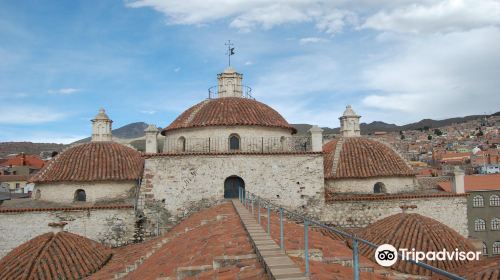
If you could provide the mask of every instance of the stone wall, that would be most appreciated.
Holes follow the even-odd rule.
[[[464,195],[460,197],[429,197],[423,198],[401,199],[361,200],[363,201],[335,201],[326,204],[320,209],[321,217],[323,221],[345,227],[364,227],[376,221],[394,214],[401,213],[400,205],[417,205],[417,208],[408,212],[417,213],[432,218],[452,228],[465,237],[468,237],[467,220],[467,199]]]
[[[355,178],[351,179],[344,179],[326,180],[325,185],[327,189],[333,192],[338,193],[355,193],[374,194],[374,185],[379,182],[383,183],[385,187],[385,193],[396,193],[413,192],[418,189],[416,179],[415,177],[370,177],[372,178],[358,179]]]
[[[34,192],[33,198],[42,200],[60,203],[73,203],[76,190],[83,189],[86,194],[86,202],[95,202],[112,200],[128,198],[134,193],[134,189],[137,184],[136,181],[132,181],[114,182],[67,182],[47,184],[37,184],[34,189],[33,194]],[[40,197],[38,198],[37,190],[40,190]]]
[[[323,156],[319,153],[308,153],[304,154],[262,154],[193,155],[159,156],[148,158],[145,163],[145,171],[141,193],[147,201],[161,201],[170,213],[175,216],[203,200],[212,201],[221,201],[224,197],[224,181],[231,176],[237,176],[243,179],[246,190],[285,206],[292,207],[299,207],[324,200]]]
[[[79,210],[39,211],[5,212],[0,213],[0,259],[14,248],[31,239],[39,235],[52,231],[47,223],[64,221],[68,223],[63,230],[73,233],[95,240],[110,246],[118,246],[130,241],[133,236],[135,223],[134,208],[126,208],[124,209],[99,209]]]

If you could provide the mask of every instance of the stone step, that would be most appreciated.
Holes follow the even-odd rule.
[[[267,226],[263,227],[257,223],[256,217],[251,214],[249,210],[244,207],[238,200],[233,200],[233,204],[245,228],[261,262],[265,267],[272,279],[287,280],[302,280],[309,279],[309,277],[305,277],[303,272],[300,269],[280,248],[265,230]],[[261,215],[261,218],[267,216]]]

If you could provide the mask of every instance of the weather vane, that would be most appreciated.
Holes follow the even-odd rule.
[[[227,43],[224,44],[228,47],[227,53],[226,51],[226,55],[228,55],[228,66],[231,66],[231,56],[235,54],[234,49],[234,47],[231,47],[234,45],[229,39]]]

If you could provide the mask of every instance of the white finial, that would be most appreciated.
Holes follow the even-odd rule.
[[[91,119],[92,125],[92,142],[105,141],[112,141],[112,121],[105,112],[104,108],[100,108],[98,113],[92,121]]]
[[[341,130],[341,135],[345,137],[355,137],[360,136],[360,127],[359,120],[361,116],[357,115],[354,111],[350,105],[347,105],[345,110],[343,114],[339,119],[340,119],[341,125],[340,132]]]
[[[158,129],[155,125],[151,124],[144,130],[145,134],[146,148],[145,152],[148,153],[157,153],[158,151],[157,138],[158,133]]]

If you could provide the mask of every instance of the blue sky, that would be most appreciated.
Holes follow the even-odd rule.
[[[500,3],[496,1],[396,1],[250,0],[226,1],[200,0],[62,1],[0,1],[0,141],[70,142],[90,135],[90,120],[103,106],[113,120],[115,128],[133,122],[142,121],[164,127],[184,110],[206,98],[208,87],[216,84],[216,77],[227,65],[224,44],[229,38],[235,43],[236,53],[231,64],[244,75],[244,83],[252,87],[254,97],[278,110],[291,123],[308,123],[334,127],[338,126],[338,118],[346,104],[351,104],[365,122],[380,121],[402,124],[426,118],[442,118],[500,111],[500,103]]]

